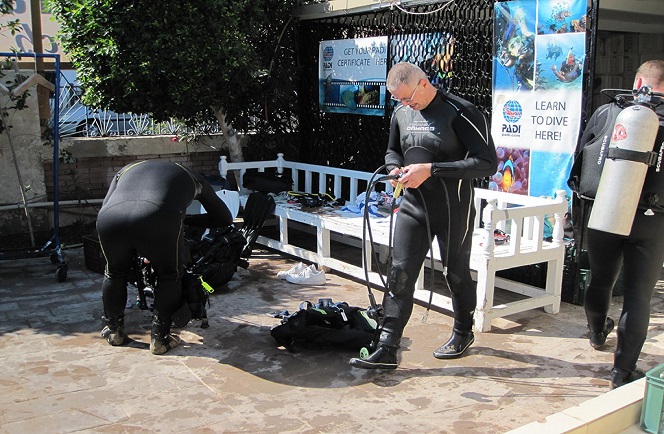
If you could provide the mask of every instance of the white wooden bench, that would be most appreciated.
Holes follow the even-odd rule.
[[[482,332],[490,331],[492,319],[542,307],[547,313],[558,313],[560,305],[564,255],[563,230],[563,219],[568,206],[564,191],[558,192],[555,199],[533,197],[476,188],[475,205],[477,210],[483,209],[476,217],[471,263],[477,283],[478,300],[475,315],[475,329]],[[363,264],[371,271],[371,248],[368,236],[363,236],[363,216],[322,208],[305,208],[278,198],[274,214],[278,221],[279,240],[262,235],[256,240],[260,244],[330,269],[364,280],[368,277],[371,283],[382,287],[383,278],[376,272],[365,272]],[[325,192],[354,204],[355,198],[365,191],[372,177],[372,173],[287,161],[279,153],[276,160],[229,163],[223,155],[218,168],[222,177],[227,177],[230,171],[236,171],[238,185],[242,187],[242,178],[246,170],[274,168],[280,173],[290,169],[294,182],[292,190],[307,193]],[[497,271],[546,262],[546,283],[542,288],[495,276]],[[356,261],[360,266],[332,257],[331,240],[333,236],[359,246],[365,241],[366,261]],[[316,251],[289,244],[289,221],[292,225],[300,223],[316,229]],[[374,245],[389,246],[389,218],[371,217],[370,224]],[[494,290],[495,286],[519,295],[513,300],[494,304]],[[438,293],[433,293],[433,306],[452,311],[451,298]],[[429,302],[430,292],[424,288],[424,279],[421,273],[415,292],[416,300]],[[494,244],[493,229],[501,229],[511,236],[509,242],[499,245]],[[553,222],[553,234],[551,242],[544,240],[545,219]],[[434,242],[434,256],[440,269],[440,255]],[[383,182],[382,189],[391,192],[389,184]],[[246,197],[249,192],[240,187],[241,196]]]

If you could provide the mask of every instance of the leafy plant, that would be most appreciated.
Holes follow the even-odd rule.
[[[86,104],[119,112],[150,113],[157,122],[176,118],[188,125],[200,124],[200,119],[216,117],[222,131],[227,136],[232,158],[241,159],[231,148],[240,145],[233,140],[235,131],[243,132],[256,130],[268,132],[283,129],[281,125],[286,118],[286,128],[293,128],[291,116],[295,99],[294,51],[292,45],[293,22],[291,11],[297,0],[210,0],[190,2],[160,2],[140,0],[45,0],[46,4],[61,26],[59,37],[64,49],[71,58],[84,91],[83,100]]]
[[[15,0],[0,0],[0,15],[2,15],[3,21],[0,25],[0,32],[9,31],[12,36],[16,35],[18,33],[22,30],[19,19],[8,19],[7,15],[14,15],[14,6]]]

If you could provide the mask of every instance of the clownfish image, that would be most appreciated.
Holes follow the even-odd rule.
[[[509,189],[516,181],[516,176],[513,161],[511,156],[504,164],[503,171],[502,183],[501,188],[502,186],[503,191],[509,191]]]
[[[616,141],[620,141],[626,139],[627,135],[627,133],[626,129],[623,125],[619,124],[616,124],[611,140]]]

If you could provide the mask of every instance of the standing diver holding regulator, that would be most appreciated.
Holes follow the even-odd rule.
[[[392,265],[388,278],[388,286],[382,304],[384,318],[378,332],[377,339],[367,356],[349,360],[352,366],[367,369],[397,369],[397,350],[404,329],[412,313],[415,284],[433,238],[437,237],[443,261],[447,269],[447,281],[451,290],[454,315],[453,331],[448,341],[432,353],[438,359],[459,358],[474,341],[473,329],[473,317],[476,304],[476,285],[470,274],[470,255],[475,214],[474,203],[474,179],[494,175],[497,167],[497,156],[486,118],[473,104],[432,85],[423,71],[414,64],[402,62],[394,65],[388,73],[386,86],[393,99],[401,103],[393,112],[385,161],[392,175],[403,174],[397,179],[390,182],[396,187],[400,182],[405,192],[396,220]]]

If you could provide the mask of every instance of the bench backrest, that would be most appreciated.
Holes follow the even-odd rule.
[[[358,195],[366,191],[370,182],[381,176],[381,173],[375,177],[372,173],[347,169],[288,161],[283,158],[283,154],[279,153],[276,160],[229,163],[226,156],[220,156],[219,171],[222,177],[227,177],[229,171],[234,170],[238,172],[237,184],[243,192],[242,181],[246,169],[257,169],[262,172],[269,168],[274,168],[280,174],[289,169],[294,182],[292,190],[307,193],[327,193],[333,195],[336,199],[342,198],[354,202]],[[377,191],[391,192],[393,187],[387,182],[379,181],[376,186]]]

